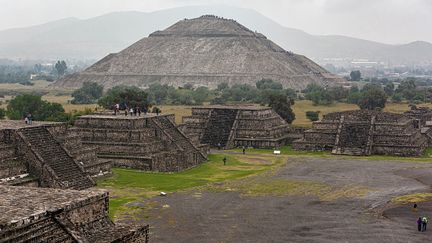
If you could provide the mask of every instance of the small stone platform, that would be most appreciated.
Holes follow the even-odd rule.
[[[81,116],[75,123],[75,127],[71,130],[81,138],[85,146],[91,148],[96,148],[97,152],[98,158],[102,160],[113,160],[116,167],[124,167],[150,171],[170,172],[179,171],[193,167],[207,160],[207,155],[208,147],[193,143],[185,134],[178,129],[174,121],[174,115],[170,114],[150,114],[139,116],[125,116],[120,114],[116,116],[112,115],[91,115]]]
[[[269,107],[249,106],[217,106],[195,107],[192,108],[192,115],[183,117],[183,124],[181,128],[187,135],[201,143],[208,144],[213,147],[219,147],[227,149],[236,147],[273,148],[283,146],[296,138],[291,131],[288,123]]]
[[[81,191],[44,188],[14,187],[10,186],[0,186],[0,232],[0,242],[148,242],[148,226],[142,226],[134,227],[122,225],[115,225],[108,217],[108,204],[109,198],[107,192],[99,190],[89,190]]]
[[[293,148],[300,150],[331,150],[333,154],[358,155],[370,155],[374,154],[381,155],[414,156],[421,156],[427,146],[427,139],[421,133],[420,129],[415,121],[409,117],[405,115],[376,111],[359,110],[354,111],[338,112],[326,114],[321,121],[314,122],[312,129],[305,131],[303,137],[293,142]]]

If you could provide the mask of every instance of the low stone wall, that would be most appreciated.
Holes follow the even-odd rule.
[[[19,187],[21,188],[0,186],[0,191],[3,196],[0,199],[0,203],[5,211],[0,216],[0,239],[10,242],[49,242],[53,241],[68,242],[148,242],[148,226],[144,226],[136,228],[125,226],[115,226],[108,217],[108,208],[109,200],[108,193],[100,191],[87,191],[83,192],[68,190],[58,190],[50,189]]]

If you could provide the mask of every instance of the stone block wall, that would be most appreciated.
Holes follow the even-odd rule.
[[[194,146],[188,137],[184,136],[175,124],[173,115],[146,116],[138,117],[110,116],[101,116],[95,115],[81,117],[73,130],[81,137],[85,145],[96,149],[98,157],[104,161],[111,159],[116,167],[122,167],[133,168],[142,170],[163,171],[163,172],[183,170],[202,162],[206,159],[206,154],[202,153],[200,149]],[[198,155],[200,159],[195,160]]]
[[[421,134],[420,129],[415,127],[415,122],[407,116],[383,112],[358,110],[356,111],[338,112],[328,114],[320,121],[313,123],[313,128],[305,132],[302,139],[296,140],[293,145],[293,148],[303,150],[316,150],[332,148],[333,153],[340,154],[363,155],[376,154],[380,154],[404,156],[418,156],[422,154],[427,144],[427,139]]]
[[[290,136],[291,131],[288,124],[270,108],[263,107],[233,106],[210,106],[208,107],[197,107],[192,109],[192,116],[183,117],[184,124],[182,130],[190,136],[195,137],[199,137],[201,143],[210,143],[214,148],[219,142],[224,147],[229,148],[232,146],[236,147],[240,146],[262,148],[271,148],[283,146],[292,140]],[[224,139],[230,139],[230,141],[215,141],[211,142],[206,134],[208,129],[211,127],[221,131],[220,125],[215,125],[213,120],[217,120],[224,121],[228,119],[226,114],[221,114],[229,111],[237,112],[236,120],[232,123],[231,128],[227,128],[223,130],[231,130],[231,134]],[[212,117],[220,113],[220,118]],[[215,136],[216,140],[223,139]]]
[[[93,191],[81,192],[69,190],[37,189],[33,189],[22,187],[19,189],[13,189],[16,187],[4,187],[0,186],[0,190],[4,196],[0,199],[0,203],[6,211],[0,216],[0,239],[9,242],[124,242],[148,242],[148,226],[134,227],[119,225],[115,225],[108,217],[108,208],[109,200],[108,193],[100,191]]]

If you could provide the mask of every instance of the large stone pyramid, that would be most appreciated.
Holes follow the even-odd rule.
[[[301,89],[311,83],[326,85],[343,80],[330,73],[306,57],[286,51],[261,34],[250,30],[233,20],[206,15],[198,18],[182,20],[162,31],[157,31],[142,39],[118,53],[110,54],[82,72],[68,76],[60,80],[55,85],[70,88],[80,87],[84,81],[94,81],[103,84],[106,88],[122,84],[145,87],[154,82],[176,86],[182,86],[186,83],[191,83],[199,86],[203,85],[213,88],[224,81],[230,84],[241,83],[254,84],[262,78],[269,78],[280,82],[286,87]]]

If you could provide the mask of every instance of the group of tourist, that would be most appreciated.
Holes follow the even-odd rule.
[[[426,231],[428,221],[427,217],[423,216],[425,217],[419,217],[417,221],[417,223],[418,231],[422,232]]]
[[[141,116],[141,113],[145,113],[143,114],[146,115],[148,111],[146,107],[142,108],[142,109],[138,106],[133,107],[135,108],[129,108],[125,103],[124,106],[124,115],[126,116],[130,115],[131,116]],[[116,115],[120,113],[120,104],[116,103],[113,108],[114,112],[114,115]]]

